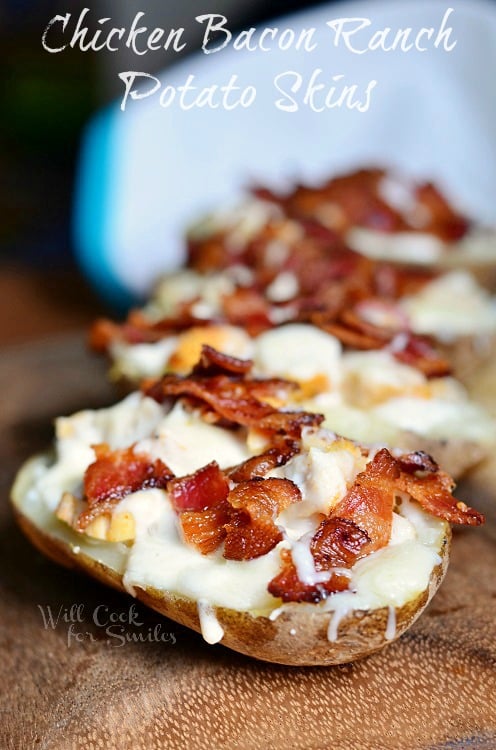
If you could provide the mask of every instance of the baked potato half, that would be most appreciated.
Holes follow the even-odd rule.
[[[239,652],[264,661],[298,666],[343,664],[372,654],[398,638],[410,627],[421,614],[440,586],[448,566],[451,537],[450,525],[446,522],[440,549],[441,562],[433,568],[425,589],[400,606],[354,611],[344,614],[337,626],[337,638],[329,641],[328,632],[335,612],[318,610],[315,605],[302,603],[286,604],[280,615],[274,620],[262,615],[257,616],[223,607],[213,607],[213,613],[223,632],[221,644]],[[101,582],[121,591],[129,593],[123,583],[123,559],[104,542],[82,541],[79,534],[63,527],[60,522],[43,521],[27,506],[25,490],[34,464],[26,466],[18,476],[12,495],[13,508],[19,525],[27,537],[37,549],[56,563],[89,575]],[[197,602],[187,597],[148,586],[141,588],[136,586],[133,591],[137,599],[161,614],[201,634],[202,630]]]
[[[209,643],[220,643],[253,657],[289,665],[339,664],[366,656],[400,636],[419,615],[440,585],[449,561],[450,522],[479,525],[483,516],[452,497],[453,482],[428,455],[367,448],[321,428],[323,415],[277,408],[283,390],[292,387],[286,380],[251,378],[248,363],[205,348],[200,361],[188,376],[169,376],[147,384],[145,394],[134,393],[111,408],[83,412],[57,420],[55,452],[29,460],[18,474],[11,496],[19,524],[31,541],[54,561],[83,571],[112,586],[128,592],[171,619],[201,632]]]
[[[350,662],[367,656],[381,649],[401,636],[422,613],[440,586],[447,570],[451,543],[451,530],[448,522],[443,522],[438,549],[440,562],[434,565],[424,588],[399,606],[390,605],[367,610],[324,610],[317,605],[303,602],[282,604],[277,618],[212,605],[213,636],[205,623],[201,624],[198,602],[188,597],[149,586],[133,586],[132,593],[139,601],[172,620],[203,634],[206,639],[217,641],[217,627],[222,629],[220,644],[254,658],[275,663],[299,666],[334,665]],[[129,594],[129,588],[122,582],[126,555],[112,543],[85,538],[56,519],[33,508],[27,498],[33,477],[42,458],[34,458],[21,469],[12,491],[12,504],[18,524],[31,543],[42,553],[56,563],[88,575],[113,588]]]

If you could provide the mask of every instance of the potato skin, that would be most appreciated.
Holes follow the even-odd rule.
[[[221,643],[231,649],[260,660],[287,665],[302,666],[322,666],[346,663],[369,655],[396,639],[411,626],[427,605],[441,584],[448,566],[451,535],[450,525],[446,523],[440,563],[433,569],[427,589],[401,607],[396,608],[396,634],[391,641],[385,637],[389,613],[388,607],[369,611],[356,611],[344,616],[339,625],[337,642],[330,642],[327,637],[327,629],[333,613],[319,611],[314,605],[302,603],[290,603],[274,621],[264,616],[256,617],[248,613],[214,606],[214,611],[225,633]],[[30,541],[44,554],[55,562],[69,568],[81,571],[114,588],[125,592],[121,574],[81,551],[76,555],[67,542],[48,534],[22,512],[18,498],[12,497],[12,503],[17,522]],[[196,602],[185,597],[148,587],[144,589],[135,587],[136,598],[151,608],[171,619],[196,631],[201,632]]]

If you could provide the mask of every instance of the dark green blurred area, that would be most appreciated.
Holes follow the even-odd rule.
[[[75,163],[82,126],[97,105],[97,73],[95,56],[72,51],[63,57],[49,54],[42,49],[41,35],[50,18],[60,11],[59,4],[48,2],[33,3],[12,1],[1,7],[0,18],[0,170],[0,259],[15,265],[25,263],[42,267],[61,267],[72,264],[70,232],[71,202]],[[77,12],[81,4],[68,2],[65,9]]]
[[[143,0],[138,4],[131,0],[97,0],[93,3],[76,0],[0,0],[0,263],[15,267],[28,265],[40,269],[63,269],[73,265],[71,222],[73,187],[82,128],[94,111],[114,96],[111,84],[115,77],[112,67],[120,60],[97,53],[68,48],[59,54],[50,54],[42,48],[42,34],[51,18],[58,14],[71,13],[71,22],[78,17],[83,8],[89,7],[89,25],[96,29],[97,19],[122,11],[123,15],[150,11],[150,20],[186,26],[197,12],[218,12],[227,8],[234,28],[259,23],[266,19],[320,2],[303,3],[299,0],[276,0],[268,5],[262,0],[219,0],[217,4],[208,0],[188,0],[183,3],[160,4],[159,0]],[[146,60],[156,71],[174,59],[154,53]]]

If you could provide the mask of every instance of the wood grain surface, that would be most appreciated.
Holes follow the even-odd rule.
[[[7,496],[13,476],[22,461],[51,442],[53,415],[111,403],[114,394],[105,382],[102,365],[84,353],[82,339],[73,336],[30,346],[2,350],[0,364],[1,411],[0,598],[0,749],[19,750],[113,749],[204,748],[339,748],[344,750],[496,748],[496,476],[494,464],[481,467],[460,490],[488,515],[485,528],[463,530],[455,535],[452,562],[445,583],[425,614],[407,634],[379,654],[352,665],[330,668],[295,668],[266,665],[235,654],[220,646],[208,646],[199,636],[138,605],[129,612],[134,600],[50,563],[29,545],[14,523]],[[494,404],[495,379],[489,371],[479,374],[487,404]],[[50,610],[53,616],[63,613],[56,627],[45,621]],[[110,616],[124,620],[108,627]]]

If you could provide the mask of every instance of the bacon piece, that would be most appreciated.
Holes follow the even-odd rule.
[[[168,485],[168,489],[171,501],[176,512],[189,511],[202,511],[217,505],[226,500],[229,492],[229,486],[226,476],[221,470],[217,462],[213,461],[190,475],[172,479]]]
[[[370,542],[368,535],[351,520],[335,517],[323,519],[310,544],[310,550],[314,559],[316,572],[330,571],[334,568],[351,568],[358,558],[363,555],[363,550]],[[283,565],[281,572],[269,582],[268,589],[273,596],[280,598],[285,602],[308,602],[317,603],[332,593],[345,590],[349,587],[349,577],[333,571],[328,580],[314,584],[308,584],[301,581],[298,577],[297,569],[292,560],[291,553],[287,550],[283,550],[281,554]]]
[[[419,267],[404,265],[398,266],[385,262],[375,262],[374,279],[375,294],[380,298],[398,299],[408,295],[413,295],[420,291],[425,285],[436,278],[440,275],[439,271]]]
[[[227,320],[230,324],[243,326],[250,336],[256,336],[274,326],[269,316],[270,308],[268,301],[262,293],[253,288],[238,287],[233,293],[226,295],[223,299],[223,310]]]
[[[346,495],[333,510],[333,515],[351,520],[367,533],[370,540],[366,547],[362,552],[368,554],[379,549],[387,544],[391,535],[395,494],[399,489],[398,482],[400,475],[400,471],[398,463],[391,455],[387,449],[382,449],[375,455],[374,459],[367,464],[365,471],[358,474],[354,483]]]
[[[371,335],[338,321],[325,321],[325,316],[314,315],[311,322],[321,328],[328,333],[336,337],[344,346],[352,349],[367,350],[374,350],[382,348],[385,344],[384,338]]]
[[[224,558],[234,560],[246,560],[253,559],[267,553],[283,538],[274,521],[278,514],[292,503],[301,501],[301,494],[297,486],[289,480],[273,478],[263,479],[258,478],[239,483],[230,493],[227,500],[223,499],[211,507],[195,511],[182,511],[179,516],[185,540],[198,547],[203,554],[215,551],[224,540]]]
[[[244,360],[230,356],[219,351],[208,345],[204,344],[201,351],[200,359],[193,369],[191,374],[195,376],[210,377],[221,374],[246,375],[251,369],[253,365],[253,360]]]
[[[232,254],[228,251],[225,234],[220,231],[214,235],[203,239],[188,238],[187,243],[188,260],[187,267],[192,268],[203,274],[225,269],[233,262]]]
[[[128,322],[122,324],[118,324],[106,319],[102,318],[95,321],[92,326],[89,333],[88,343],[91,349],[98,353],[103,353],[107,352],[111,344],[118,341],[131,344],[148,343],[152,343],[163,337],[162,333],[155,332],[149,328],[137,326]]]
[[[320,187],[314,188],[299,186],[282,202],[288,215],[298,218],[311,218],[321,222],[323,217],[327,217],[326,226],[329,221],[333,229],[341,233],[345,232],[352,226],[363,226],[385,232],[393,232],[405,228],[405,223],[401,215],[385,202],[379,195],[378,186],[385,174],[383,170],[373,169],[366,169],[334,178]],[[333,215],[325,210],[328,206],[335,207]]]
[[[94,351],[100,353],[105,353],[112,342],[120,338],[121,332],[121,327],[117,324],[109,320],[103,318],[99,318],[91,326],[88,337],[88,346]]]
[[[174,375],[167,375],[152,386],[145,386],[145,394],[162,403],[165,398],[172,396],[179,397],[183,396],[191,397],[201,404],[202,402],[207,405],[220,417],[234,424],[255,425],[263,418],[271,414],[275,410],[269,404],[263,403],[250,395],[241,383],[232,382],[225,376],[218,376],[208,379],[195,379],[191,377],[182,378]]]
[[[281,532],[273,522],[260,519],[254,524],[245,513],[241,511],[232,518],[225,528],[226,534],[224,545],[224,558],[231,560],[251,560],[264,555],[271,551],[283,537]]]
[[[185,511],[180,514],[179,518],[184,538],[187,543],[196,546],[202,554],[207,554],[216,550],[221,544],[226,536],[226,531],[225,527],[231,517],[231,508],[225,501],[217,506],[198,511]]]
[[[404,334],[406,338],[400,350],[394,348],[394,356],[399,361],[414,367],[421,371],[427,378],[436,377],[443,377],[448,376],[451,372],[451,367],[448,361],[441,356],[435,349],[427,337],[411,334]]]
[[[102,513],[109,512],[123,497],[142,489],[155,487],[163,490],[174,475],[170,470],[160,459],[152,460],[144,454],[134,452],[133,447],[116,450],[111,450],[107,444],[93,446],[97,458],[87,469],[84,476],[84,494],[89,507],[77,518],[76,529],[83,530],[89,522]]]
[[[439,467],[435,460],[429,455],[423,451],[419,450],[408,454],[403,454],[396,459],[400,465],[401,470],[413,474],[419,472],[436,473],[439,469]]]
[[[241,509],[247,512],[253,521],[265,517],[273,519],[292,504],[301,500],[301,492],[295,483],[288,479],[272,478],[265,479],[257,478],[239,483],[230,491],[228,501],[234,509]]]
[[[430,217],[430,221],[422,229],[436,234],[442,239],[448,242],[454,242],[463,238],[470,228],[470,222],[463,216],[455,211],[441,192],[434,184],[429,182],[418,186],[415,192],[418,203],[429,211]]]
[[[209,416],[210,421],[223,421],[230,425],[254,426],[261,430],[278,434],[286,434],[291,437],[300,437],[303,426],[316,426],[323,421],[324,416],[302,412],[281,412],[263,399],[280,398],[281,392],[296,387],[293,383],[278,378],[262,379],[245,379],[239,373],[222,374],[209,377],[194,372],[187,377],[171,374],[165,375],[161,380],[144,382],[142,388],[146,394],[160,403],[170,397],[185,397],[192,400],[194,406],[207,406],[212,412]],[[223,359],[223,354],[217,360],[240,370],[239,360],[232,358]],[[210,358],[218,355],[207,346],[205,355]]]
[[[457,500],[451,493],[454,487],[453,480],[445,472],[439,471],[422,476],[418,476],[402,470],[398,483],[398,487],[409,495],[420,504],[423,509],[429,513],[452,523],[467,525],[481,525],[485,520],[484,516],[476,510]]]
[[[297,441],[288,439],[278,440],[262,454],[252,457],[228,471],[230,479],[235,482],[244,482],[259,477],[263,477],[270,471],[277,467],[283,466],[294,456],[300,452],[300,446]]]
[[[268,553],[282,538],[282,534],[275,524],[275,518],[290,505],[301,500],[300,490],[291,480],[274,478],[263,479],[257,478],[237,484],[229,494],[228,500],[232,508],[236,511],[225,528],[227,533],[224,548],[224,558],[235,560],[249,560]]]

